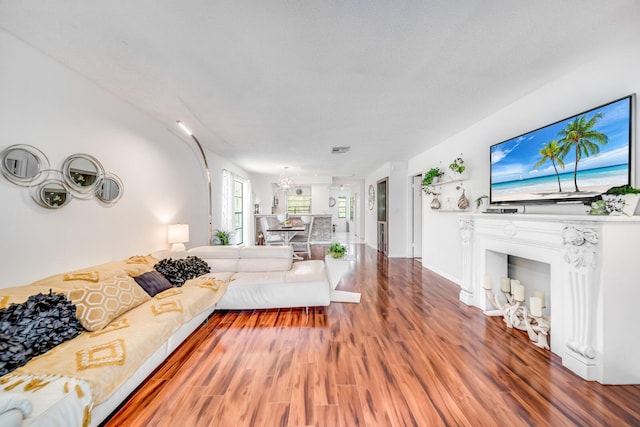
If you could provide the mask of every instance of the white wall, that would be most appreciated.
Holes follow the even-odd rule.
[[[80,152],[94,155],[109,172],[117,174],[125,184],[123,198],[113,207],[104,207],[94,200],[72,200],[70,204],[58,210],[46,210],[30,199],[28,189],[16,186],[0,177],[0,253],[0,287],[19,285],[50,275],[168,247],[166,224],[179,222],[190,224],[190,240],[187,247],[207,244],[207,225],[206,182],[199,155],[193,149],[193,142],[154,120],[53,60],[0,30],[0,51],[2,55],[0,70],[0,126],[3,130],[0,148],[15,144],[30,144],[40,149],[47,155],[52,166],[58,168],[67,156]]]
[[[442,162],[445,168],[462,151],[470,179],[464,183],[466,194],[474,207],[474,198],[489,192],[489,145],[503,141],[580,112],[630,94],[640,92],[640,54],[640,40],[636,39],[623,46],[612,46],[609,52],[597,55],[593,62],[576,67],[575,71],[545,85],[534,92],[446,140],[410,160],[408,168],[409,175],[422,172]],[[428,208],[431,197],[425,197],[423,219],[423,262],[425,266],[456,282],[461,283],[461,251],[457,217],[456,213],[432,211]],[[584,213],[586,208],[581,206],[527,207],[527,213]],[[636,185],[640,182],[636,168]],[[634,158],[638,158],[637,146]]]
[[[377,181],[388,177],[388,183],[387,194],[389,210],[387,214],[388,246],[387,251],[388,257],[408,257],[408,223],[410,215],[408,194],[410,190],[407,178],[407,162],[387,162],[366,177],[362,203],[365,207],[365,243],[377,249]],[[368,210],[368,193],[369,185],[373,185],[376,192],[376,203],[372,210]]]

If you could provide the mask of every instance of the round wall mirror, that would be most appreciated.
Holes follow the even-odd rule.
[[[0,169],[4,177],[11,182],[17,185],[28,186],[36,184],[46,178],[44,171],[49,168],[49,162],[44,153],[32,146],[19,144],[10,146],[0,152]]]
[[[70,202],[72,195],[61,180],[57,179],[47,179],[36,187],[33,196],[34,200],[40,205],[46,208],[53,209],[58,209],[64,206]]]
[[[113,205],[122,197],[123,191],[123,184],[119,177],[114,174],[107,173],[99,182],[96,192],[97,199],[104,204],[109,205]]]
[[[93,195],[96,191],[99,184],[104,176],[104,169],[100,162],[95,158],[87,154],[80,153],[69,156],[64,162],[62,168],[63,177],[64,181],[71,190],[83,195]]]

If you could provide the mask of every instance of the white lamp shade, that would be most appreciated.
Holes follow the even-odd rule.
[[[174,244],[175,243],[182,243],[189,242],[189,224],[172,224],[168,226],[168,243]]]

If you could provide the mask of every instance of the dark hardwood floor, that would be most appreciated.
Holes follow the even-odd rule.
[[[479,309],[466,306],[458,300],[459,288],[411,259],[386,259],[365,245],[352,245],[349,251],[358,257],[353,270],[344,277],[339,289],[361,291],[361,304],[334,303],[325,308],[300,309],[217,312],[166,361],[112,418],[107,426],[531,426],[640,426],[640,386],[606,386],[583,380],[561,366],[560,358],[529,343],[524,333],[507,329],[501,319],[485,317]],[[324,249],[314,246],[313,258],[322,258]]]

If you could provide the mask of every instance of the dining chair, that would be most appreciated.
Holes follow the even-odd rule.
[[[264,238],[265,245],[269,246],[274,245],[284,245],[284,239],[282,235],[278,233],[272,233],[268,231],[269,225],[266,217],[261,217],[260,219],[262,231]]]
[[[306,254],[309,260],[311,257],[311,247],[310,243],[312,232],[313,216],[301,216],[301,219],[305,227],[305,234],[297,234],[291,238],[290,243],[293,249],[295,255]]]

